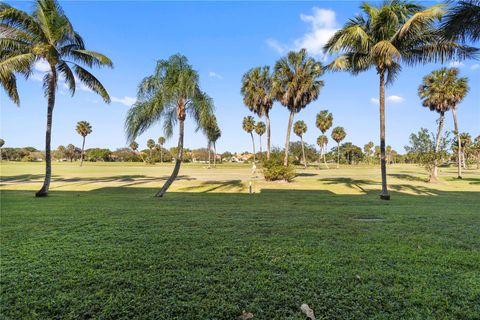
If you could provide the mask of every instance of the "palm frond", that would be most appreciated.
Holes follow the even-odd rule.
[[[100,81],[89,72],[85,69],[76,64],[74,64],[74,71],[80,81],[93,91],[101,96],[106,103],[110,103],[111,101],[110,97],[108,93]]]

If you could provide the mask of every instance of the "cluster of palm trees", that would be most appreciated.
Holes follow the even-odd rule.
[[[254,68],[247,72],[242,79],[242,94],[245,105],[258,116],[266,118],[267,148],[267,158],[270,158],[270,124],[269,113],[275,100],[288,109],[289,117],[286,135],[284,165],[288,164],[289,141],[295,114],[317,99],[324,84],[320,77],[326,71],[347,71],[355,75],[374,68],[379,76],[380,142],[382,185],[381,199],[389,199],[386,177],[385,130],[385,86],[393,83],[403,64],[412,65],[470,58],[475,56],[478,50],[465,44],[467,40],[476,41],[480,38],[480,0],[463,0],[449,9],[446,4],[438,4],[427,8],[404,0],[389,0],[376,7],[365,2],[360,8],[362,13],[349,20],[344,27],[337,31],[325,46],[325,52],[336,56],[333,62],[324,67],[303,49],[297,52],[291,52],[276,62],[272,73],[269,67]],[[31,14],[0,2],[0,83],[14,103],[20,103],[16,80],[16,75],[30,76],[35,63],[42,61],[48,63],[49,69],[43,80],[47,105],[47,127],[45,135],[45,155],[46,163],[44,184],[35,196],[47,196],[51,178],[51,135],[56,92],[61,77],[73,96],[77,83],[81,83],[102,97],[106,103],[110,103],[110,96],[102,84],[87,68],[108,66],[113,67],[112,61],[103,54],[87,49],[82,38],[75,30],[56,0],[35,0],[34,9]],[[156,196],[162,196],[177,176],[183,156],[184,123],[188,115],[206,135],[213,147],[221,132],[212,124],[214,106],[211,98],[199,88],[199,74],[190,66],[186,57],[176,54],[165,60],[159,60],[152,75],[145,78],[139,85],[138,100],[129,112],[125,124],[127,135],[130,142],[157,122],[162,121],[166,138],[171,137],[175,125],[179,126],[179,136],[175,167],[170,177]],[[319,142],[326,143],[327,139],[323,138]]]

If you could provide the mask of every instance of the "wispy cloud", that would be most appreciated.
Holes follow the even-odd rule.
[[[122,98],[120,98],[113,96],[111,98],[112,103],[113,102],[120,103],[125,105],[127,106],[131,106],[135,103],[137,99],[133,97],[125,96]]]
[[[449,63],[449,67],[463,67],[464,65],[465,64],[459,61],[453,61]]]
[[[50,67],[47,61],[42,59],[35,62],[34,67],[35,70],[39,72],[48,72],[50,69]]]
[[[269,46],[279,53],[282,54],[291,49],[298,50],[304,47],[311,54],[320,57],[324,59],[323,47],[333,34],[338,30],[335,11],[316,7],[312,7],[312,15],[304,14],[300,14],[300,19],[304,22],[310,24],[310,28],[308,32],[302,36],[294,40],[292,45],[285,44],[275,39],[270,38],[266,40],[267,45]]]
[[[219,74],[213,71],[210,71],[208,74],[210,78],[215,78],[220,80],[223,79],[223,78],[224,77]]]
[[[476,70],[480,68],[480,64],[474,64],[469,68],[472,70]]]
[[[401,103],[405,101],[405,100],[403,97],[395,95],[389,95],[391,96],[387,96],[385,100],[387,101],[385,102],[397,103]],[[373,104],[378,105],[379,103],[379,99],[377,98],[371,98],[370,101]]]

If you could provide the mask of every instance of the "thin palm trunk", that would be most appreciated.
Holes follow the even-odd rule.
[[[292,125],[294,118],[294,111],[291,111],[288,124],[287,131],[285,146],[284,165],[285,166],[289,165],[288,164],[289,147],[291,128],[292,130]]]
[[[327,146],[327,144],[325,144],[323,148],[324,148],[322,151],[323,155],[324,163],[327,169],[329,169],[328,165],[326,161],[326,151],[325,153]]]
[[[253,160],[255,164],[256,160],[255,146],[253,134],[254,133],[250,132],[252,141],[253,149]]]
[[[267,160],[270,160],[270,140],[271,142],[270,134],[271,136],[270,129],[270,119],[268,113],[266,113],[266,117],[267,131]]]
[[[211,146],[209,141],[207,145],[208,155],[208,167],[210,170],[211,166]]]
[[[259,135],[259,146],[260,154],[262,154],[262,146],[261,135]]]
[[[340,152],[339,146],[339,142],[337,142],[337,169],[339,168]]]
[[[46,135],[45,146],[45,155],[46,165],[44,182],[42,188],[36,193],[36,197],[43,197],[48,195],[49,187],[51,180],[51,137],[52,123],[53,111],[55,103],[55,93],[57,78],[56,70],[52,65],[49,77],[48,90],[48,96],[47,119]]]
[[[177,155],[175,161],[175,166],[173,172],[159,192],[154,196],[158,197],[163,197],[163,196],[174,181],[178,175],[183,157],[183,151],[184,129],[184,113],[183,111],[183,115],[179,120],[179,133],[178,148]]]
[[[460,133],[458,127],[455,105],[452,109],[452,112],[454,124],[455,133],[457,138],[458,147],[457,145],[457,169],[458,179],[462,179],[462,167],[461,162],[462,146],[460,138]]]
[[[439,162],[438,160],[441,135],[442,127],[443,129],[444,119],[444,114],[442,111],[440,114],[439,122],[436,139],[435,148],[434,168],[430,178],[430,182],[438,182],[438,170]]]
[[[302,153],[303,158],[304,168],[307,169],[307,165],[306,160],[305,153],[303,140],[303,136],[301,136]]]
[[[162,146],[160,147],[161,159],[161,165],[163,162],[163,153]]]
[[[84,152],[85,140],[85,136],[83,136],[82,148],[81,155],[81,161],[80,166],[84,165],[83,164],[84,158]]]
[[[385,200],[390,200],[390,195],[388,194],[387,185],[386,162],[385,145],[386,147],[385,138],[385,75],[383,69],[379,72],[380,78],[380,97],[379,101],[380,105],[380,147],[381,167],[382,189],[380,196],[380,199]]]
[[[320,170],[321,159],[323,154],[323,146],[324,145],[320,146],[320,150],[318,160],[318,170]]]
[[[216,146],[215,142],[213,143],[214,155],[213,159],[214,165],[215,168],[216,166]]]

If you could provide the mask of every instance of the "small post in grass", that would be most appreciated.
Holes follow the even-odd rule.
[[[252,181],[250,181],[249,184],[249,193],[252,194],[253,193],[252,190]]]

